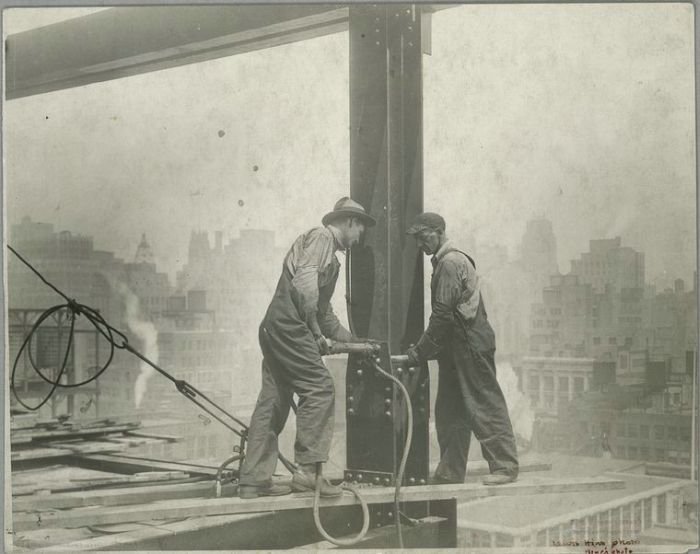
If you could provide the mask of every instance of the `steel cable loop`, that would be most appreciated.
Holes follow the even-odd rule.
[[[11,373],[11,388],[13,395],[22,406],[28,410],[35,411],[39,409],[51,398],[58,388],[75,388],[83,386],[97,379],[112,364],[115,348],[124,349],[128,347],[128,338],[121,332],[107,323],[98,311],[69,297],[50,282],[12,247],[7,245],[9,250],[29,268],[42,281],[67,302],[53,306],[43,312],[32,325],[21,346],[14,360]],[[60,382],[66,371],[75,334],[75,320],[80,315],[84,316],[106,341],[109,345],[109,352],[105,362],[95,374],[80,382],[74,383],[64,383]],[[69,313],[70,327],[67,332],[67,341],[58,373],[55,377],[49,377],[42,372],[32,351],[33,338],[46,320],[55,314],[65,310]],[[25,351],[34,372],[45,382],[52,386],[45,398],[35,406],[31,406],[22,400],[17,392],[16,377],[19,361]],[[115,340],[115,334],[119,341]]]
[[[114,357],[114,351],[119,345],[115,343],[112,331],[108,326],[104,332],[99,326],[100,320],[104,321],[100,315],[98,319],[93,316],[88,318],[98,331],[106,338],[109,345],[109,352],[106,361],[95,374],[84,380],[76,383],[61,383],[62,378],[66,371],[75,334],[75,319],[81,313],[86,313],[85,306],[74,303],[68,303],[51,307],[40,315],[32,326],[24,340],[14,360],[11,375],[11,388],[14,396],[23,407],[31,411],[35,411],[42,407],[51,397],[55,392],[57,388],[76,388],[87,384],[97,379],[110,365]],[[70,327],[67,332],[67,342],[62,355],[62,361],[57,375],[52,378],[44,374],[40,368],[35,356],[32,352],[32,343],[35,335],[47,319],[61,310],[66,310],[70,312]],[[52,386],[46,397],[37,406],[30,406],[19,397],[16,384],[16,375],[19,362],[25,350],[33,371],[44,381]]]

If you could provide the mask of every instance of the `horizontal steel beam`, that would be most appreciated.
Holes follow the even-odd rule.
[[[337,4],[290,4],[271,5],[140,6],[111,8],[89,15],[10,35],[6,39],[6,99],[13,99],[115,79],[267,48],[348,30],[348,7]],[[422,4],[421,11],[432,12],[456,6],[451,4]]]
[[[108,9],[97,13],[8,36],[6,40],[6,98],[11,99],[169,68],[298,41],[347,30],[349,9],[335,5],[309,4],[264,6],[249,5],[209,6],[127,7]]]
[[[271,498],[264,497],[248,500],[236,498],[207,498],[174,500],[162,504],[121,506],[109,509],[99,508],[13,514],[13,526],[15,531],[55,528],[76,528],[91,525],[103,525],[157,519],[164,519],[200,516],[303,509],[311,509],[313,502],[313,493]],[[406,487],[402,490],[401,502],[433,501],[455,499],[464,501],[493,496],[524,495],[618,489],[625,487],[625,481],[606,478],[548,479],[529,477],[512,484],[490,487],[479,484],[451,485],[433,485]],[[360,491],[369,504],[379,504],[393,502],[395,490],[391,487],[370,487]],[[352,494],[347,493],[338,498],[322,499],[321,507],[353,506],[357,501]]]

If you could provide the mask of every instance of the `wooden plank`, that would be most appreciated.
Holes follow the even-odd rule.
[[[123,424],[107,426],[71,427],[66,429],[52,430],[37,429],[30,431],[23,431],[16,433],[11,433],[11,444],[15,444],[19,441],[23,441],[27,439],[34,440],[40,440],[78,437],[95,436],[118,432],[129,431],[139,427],[139,423],[126,423]]]
[[[162,440],[169,442],[176,442],[184,440],[184,436],[158,433],[152,433],[141,431],[129,431],[124,433],[125,435],[130,436],[148,438]]]
[[[31,448],[20,450],[13,450],[11,453],[11,462],[18,462],[30,460],[46,459],[76,455],[76,454],[83,455],[94,454],[106,452],[120,452],[128,449],[130,445],[126,444],[100,442],[89,442],[72,444],[64,443],[51,443],[52,446],[48,446],[44,448]]]
[[[51,508],[56,509],[62,509],[89,506],[112,506],[153,502],[153,501],[192,498],[215,498],[215,483],[211,480],[202,482],[158,485],[95,490],[78,492],[67,492],[38,497],[34,496],[13,498],[13,511],[17,512]],[[231,484],[225,484],[222,490],[222,497],[230,497],[236,494],[236,486]]]
[[[124,506],[108,509],[103,508],[68,510],[62,512],[50,511],[39,513],[23,513],[14,518],[14,529],[18,531],[58,527],[71,528],[97,524],[110,524],[153,519],[165,519],[198,516],[275,511],[312,508],[313,493],[301,493],[275,498],[264,497],[247,500],[236,498],[185,499],[145,505]],[[606,490],[625,487],[625,481],[606,478],[582,478],[559,480],[529,477],[510,484],[491,487],[479,484],[451,485],[432,485],[408,487],[402,489],[401,501],[434,501],[447,499],[468,500],[493,496],[521,495]],[[394,491],[391,487],[363,488],[361,493],[369,504],[393,502]],[[321,500],[321,506],[347,506],[357,503],[353,494],[346,492],[342,497]]]
[[[37,414],[24,414],[20,415],[12,415],[10,421],[10,428],[12,432],[19,429],[24,429],[33,428],[37,424],[38,418]]]
[[[72,479],[71,483],[73,487],[77,486],[90,487],[112,484],[131,484],[184,479],[190,476],[186,473],[181,471],[169,471],[167,472],[146,472],[129,475],[117,475],[109,477],[94,479],[96,478],[84,478]]]
[[[141,529],[110,535],[98,536],[63,544],[41,548],[42,552],[65,552],[128,550],[135,549],[126,546],[149,540],[156,540],[203,530],[210,528],[216,529],[229,524],[254,525],[256,520],[265,519],[267,514],[240,514],[232,515],[199,517],[173,523],[164,523],[156,527],[144,525]]]
[[[132,456],[116,454],[97,454],[95,455],[82,455],[76,458],[76,463],[84,467],[121,473],[138,472],[153,470],[162,471],[171,471],[182,470],[194,475],[211,476],[215,476],[218,468],[214,467],[204,467],[194,464],[189,464],[186,462],[167,462],[159,460],[151,460]]]
[[[11,462],[16,462],[30,460],[45,459],[62,457],[71,455],[73,451],[63,448],[31,448],[33,449],[22,450],[18,451],[14,449],[11,453]]]

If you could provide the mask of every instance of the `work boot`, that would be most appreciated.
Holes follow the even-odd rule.
[[[299,492],[314,492],[316,487],[316,471],[303,470],[301,468],[293,474],[292,483],[292,490]],[[324,476],[321,480],[320,497],[336,497],[342,495],[343,489],[339,486],[332,485]]]
[[[244,485],[239,485],[238,489],[239,497],[242,499],[253,499],[262,496],[279,496],[291,494],[292,488],[286,485],[271,484],[266,486]]]
[[[464,480],[459,480],[447,478],[440,474],[436,472],[433,476],[429,481],[432,484],[464,484]]]
[[[514,482],[517,478],[517,475],[498,473],[500,474],[492,474],[485,476],[482,480],[482,484],[491,486],[496,485],[501,485]]]

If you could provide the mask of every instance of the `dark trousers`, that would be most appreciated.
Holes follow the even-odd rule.
[[[261,326],[259,337],[263,354],[262,373],[262,387],[250,423],[246,452],[241,471],[240,484],[263,486],[269,484],[276,467],[278,456],[278,437],[286,423],[294,392],[299,398],[297,413],[297,431],[295,445],[295,461],[301,465],[327,461],[330,449],[334,422],[334,405],[335,393],[333,380],[321,357],[313,338],[307,339],[301,334],[295,338]]]
[[[504,396],[497,381],[493,350],[481,351],[474,349],[464,340],[452,340],[439,357],[439,382],[435,409],[436,427],[441,454],[441,459],[436,474],[442,478],[456,482],[464,482],[472,431],[480,443],[483,456],[488,463],[491,472],[517,476],[518,468],[516,444]]]

